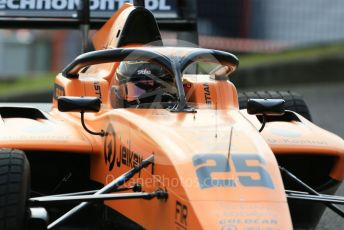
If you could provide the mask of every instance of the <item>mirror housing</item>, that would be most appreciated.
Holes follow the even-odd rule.
[[[97,97],[80,97],[66,96],[62,96],[58,98],[58,110],[62,112],[83,112],[81,113],[88,112],[99,112],[100,110],[101,104],[101,100]]]
[[[248,114],[255,115],[274,116],[280,116],[284,115],[285,111],[284,107],[285,101],[282,99],[249,99],[247,103],[247,110]]]
[[[62,96],[58,98],[58,110],[62,112],[80,112],[81,114],[81,123],[84,129],[89,133],[93,135],[105,136],[105,133],[103,129],[99,132],[95,132],[91,130],[86,126],[84,118],[84,113],[87,112],[99,112],[100,110],[101,104],[101,100],[97,97],[80,97],[66,96]]]

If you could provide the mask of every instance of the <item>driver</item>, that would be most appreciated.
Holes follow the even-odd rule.
[[[143,61],[122,61],[116,71],[116,77],[119,83],[119,86],[115,93],[117,98],[115,100],[123,100],[123,107],[137,107],[143,104],[151,104],[155,102],[159,103],[164,102],[171,102],[176,101],[176,88],[174,82],[174,78],[164,69],[159,65]]]

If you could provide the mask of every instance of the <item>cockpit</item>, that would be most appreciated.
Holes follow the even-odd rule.
[[[83,74],[83,68],[93,65],[108,63],[118,63],[114,71],[107,87],[109,90],[110,107],[115,108],[148,108],[167,109],[173,112],[192,112],[203,106],[209,109],[227,109],[231,107],[237,107],[237,99],[236,90],[233,84],[228,81],[228,75],[232,73],[238,65],[238,61],[234,55],[221,51],[212,50],[197,48],[143,47],[141,48],[120,48],[97,51],[81,55],[63,70],[62,75],[68,79],[72,79],[79,78],[79,74]],[[94,73],[93,69],[90,73]]]

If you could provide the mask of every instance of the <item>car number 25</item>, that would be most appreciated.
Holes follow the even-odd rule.
[[[213,187],[236,187],[236,180],[243,186],[248,187],[265,187],[270,189],[274,189],[274,186],[271,177],[266,169],[263,168],[265,162],[259,155],[253,154],[232,154],[230,157],[233,163],[235,170],[237,173],[237,180],[228,177],[221,179],[216,179],[212,177],[212,173],[228,173],[232,171],[228,160],[226,156],[222,154],[198,154],[193,157],[193,164],[196,168],[196,174],[198,178],[199,184],[202,189]],[[249,165],[248,162],[257,162],[253,165]]]

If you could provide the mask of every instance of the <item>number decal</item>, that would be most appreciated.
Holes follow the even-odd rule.
[[[247,165],[247,161],[255,161],[260,163],[258,164],[265,164],[265,163],[259,155],[251,154],[243,155],[232,155],[233,161],[235,165],[236,171],[236,172],[241,173],[254,173],[259,175],[259,179],[252,179],[252,177],[247,175],[243,176],[238,176],[240,182],[243,186],[250,187],[265,187],[269,188],[274,189],[274,186],[271,178],[268,172],[262,167],[258,165]]]
[[[235,187],[236,185],[235,180],[227,178],[225,179],[213,179],[211,174],[217,172],[223,173],[232,171],[231,170],[229,163],[225,155],[219,154],[198,154],[193,157],[193,164],[196,168],[196,174],[198,178],[200,187],[202,188],[219,187]],[[239,175],[238,180],[242,186],[249,187],[266,187],[271,189],[275,189],[271,178],[268,172],[261,165],[265,164],[264,160],[258,155],[252,154],[243,154],[241,155],[232,155],[233,163],[236,171]],[[253,161],[258,162],[258,165],[248,165],[248,161]],[[254,179],[252,176],[256,174],[260,177],[258,179]]]
[[[227,161],[223,159],[223,155],[219,154],[205,154],[203,155],[196,155],[193,159],[193,166],[197,166],[201,165],[201,166],[196,169],[196,173],[198,177],[201,189],[202,188],[207,188],[215,186],[217,187],[228,186],[235,186],[233,180],[231,179],[212,179],[211,177],[211,173],[216,172],[230,172],[230,167]],[[209,161],[211,161],[215,162],[215,165],[211,166],[202,165]]]

